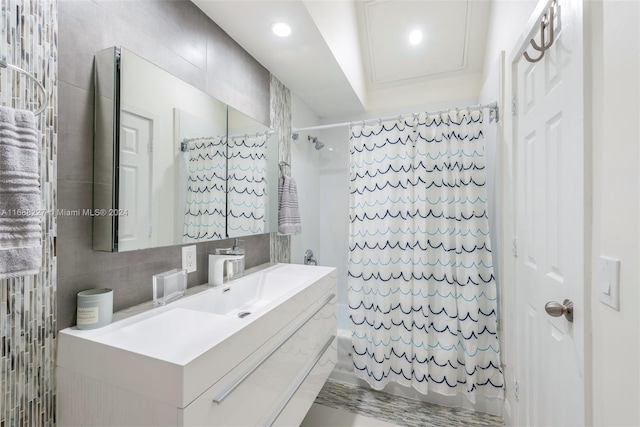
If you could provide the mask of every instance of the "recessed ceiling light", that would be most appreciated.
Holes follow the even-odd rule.
[[[292,31],[290,25],[286,23],[282,22],[277,22],[273,24],[272,24],[271,28],[273,33],[277,36],[282,37],[288,37],[291,33]]]
[[[412,45],[417,45],[422,41],[423,35],[421,30],[417,29],[414,29],[409,35],[409,43]]]

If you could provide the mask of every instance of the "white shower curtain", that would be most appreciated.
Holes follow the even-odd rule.
[[[503,397],[503,378],[500,362],[496,315],[497,300],[486,211],[484,140],[481,129],[482,112],[465,110],[430,116],[424,114],[408,119],[369,126],[352,126],[350,141],[350,250],[348,280],[354,371],[375,389],[381,389],[391,381],[412,387],[425,394],[430,391],[445,395],[464,393],[473,403],[477,394],[489,397]]]
[[[183,235],[183,242],[192,242],[205,241],[213,239],[221,239],[226,237],[225,225],[226,198],[226,146],[224,137],[211,137],[186,140],[188,148],[188,167],[187,188]]]
[[[230,237],[264,233],[266,226],[266,200],[267,196],[266,173],[266,144],[267,138],[266,134],[259,134],[231,137],[229,141],[228,163],[228,232]]]

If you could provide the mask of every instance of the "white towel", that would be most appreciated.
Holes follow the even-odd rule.
[[[29,111],[0,107],[0,279],[40,273],[42,252],[41,239],[41,202],[39,181],[38,150],[37,130],[33,113]]]
[[[278,196],[279,203],[278,220],[278,233],[282,235],[301,234],[301,222],[299,210],[296,181],[291,177],[287,176],[283,176],[279,181]]]

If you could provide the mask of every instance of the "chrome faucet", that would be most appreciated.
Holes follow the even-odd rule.
[[[240,255],[231,255],[209,254],[208,283],[209,286],[219,286],[224,284],[225,280],[225,275],[227,280],[231,280],[237,276],[235,266],[235,261],[241,261],[244,265],[244,254]]]
[[[317,261],[311,249],[307,249],[304,255],[304,261],[303,261],[305,265],[317,265]]]
[[[232,280],[243,275],[245,263],[245,250],[239,246],[240,239],[235,239],[233,247],[229,248],[217,248],[214,254],[209,255],[208,285],[213,286],[219,286],[223,284],[226,276],[227,281]]]

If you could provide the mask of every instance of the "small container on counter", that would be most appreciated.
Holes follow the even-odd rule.
[[[106,288],[100,288],[96,289],[90,289],[82,291],[77,294],[77,317],[76,325],[78,329],[95,329],[110,324],[113,316],[113,290]]]

